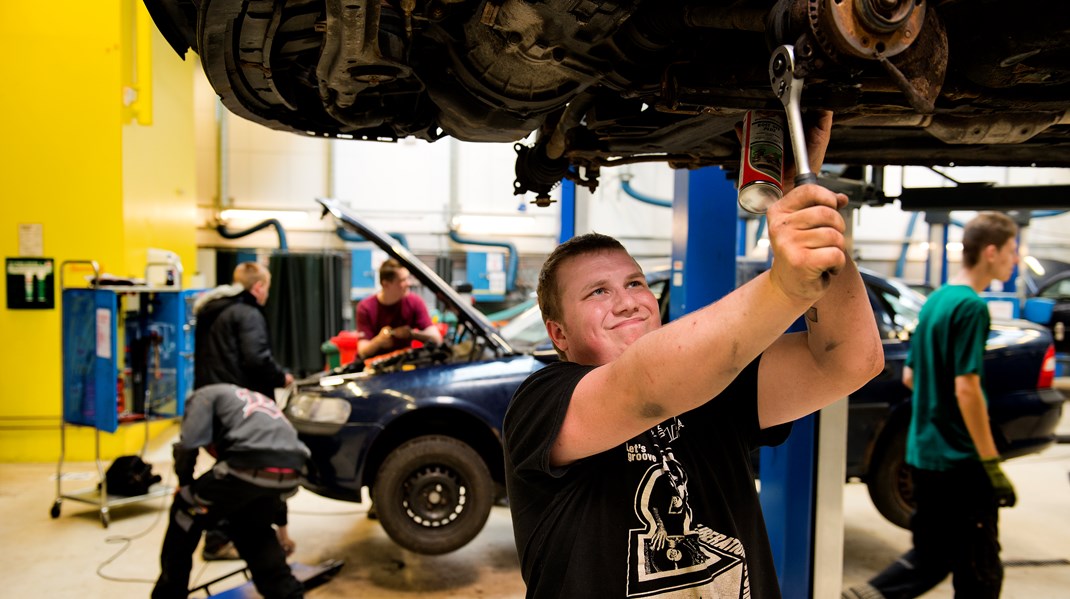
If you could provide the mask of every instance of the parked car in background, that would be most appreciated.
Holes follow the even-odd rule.
[[[548,342],[537,307],[524,312],[499,330],[402,246],[350,214],[336,201],[320,200],[339,223],[377,244],[384,252],[401,261],[422,284],[434,292],[440,308],[456,317],[441,345],[409,350],[360,368],[341,368],[299,382],[288,390],[284,411],[312,452],[312,468],[306,487],[319,495],[360,503],[363,489],[368,488],[385,531],[398,544],[417,553],[440,554],[461,548],[480,532],[493,505],[505,501],[501,425],[513,392],[528,375],[558,358]],[[886,370],[850,398],[847,475],[868,483],[876,507],[890,520],[904,526],[910,509],[910,480],[901,456],[909,412],[909,391],[899,383],[910,335],[924,297],[898,282],[868,272],[863,274],[885,346]],[[1009,457],[1036,452],[1052,443],[1064,399],[1051,387],[1053,371],[1051,336],[1045,329],[1024,321],[995,324],[986,353],[986,376],[1000,451]],[[647,279],[660,304],[664,321],[670,290],[669,270],[649,272]]]
[[[1052,260],[1042,260],[1038,262],[1044,267],[1043,275],[1029,272],[1027,291],[1028,296],[1050,299],[1053,303],[1051,319],[1047,324],[1053,333],[1056,352],[1060,354],[1070,354],[1070,295],[1070,265],[1064,262]]]

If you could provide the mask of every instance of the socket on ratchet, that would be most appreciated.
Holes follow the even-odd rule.
[[[794,76],[795,66],[794,49],[792,45],[782,45],[774,51],[769,63],[769,75],[773,91],[785,108],[787,119],[789,136],[795,159],[796,167],[795,186],[817,183],[817,176],[810,170],[809,159],[801,113],[801,93],[805,81]]]

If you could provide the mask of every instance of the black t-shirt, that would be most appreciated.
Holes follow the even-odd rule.
[[[593,367],[566,362],[554,364],[531,375],[515,393],[504,423],[507,481],[515,538],[529,597],[703,597],[765,599],[780,597],[766,530],[755,487],[749,452],[760,444],[779,445],[790,431],[790,424],[760,431],[757,413],[757,361],[753,361],[722,394],[702,406],[665,422],[617,447],[558,469],[549,465],[550,448],[563,421],[574,388]]]

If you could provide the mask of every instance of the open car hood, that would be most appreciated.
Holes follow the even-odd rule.
[[[466,326],[485,339],[498,354],[505,355],[516,353],[487,318],[470,303],[465,301],[459,294],[436,273],[396,240],[355,216],[344,208],[336,199],[316,199],[324,208],[324,214],[329,214],[337,221],[338,225],[361,236],[398,261],[427,288],[433,292],[437,300],[447,305],[448,309],[456,314],[460,325]]]

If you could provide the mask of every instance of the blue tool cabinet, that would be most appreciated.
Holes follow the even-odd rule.
[[[143,426],[147,445],[150,420],[181,416],[193,383],[194,322],[191,305],[198,291],[181,289],[181,266],[176,263],[150,264],[148,268],[164,266],[176,284],[159,287],[102,282],[99,267],[94,261],[66,261],[61,266],[62,397],[61,448],[56,480],[56,498],[51,511],[52,518],[58,517],[63,499],[99,505],[102,525],[108,527],[110,507],[165,495],[174,490],[158,483],[147,494],[130,497],[109,494],[103,465],[100,456],[100,432],[113,433],[122,425]],[[95,436],[95,452],[99,485],[70,495],[62,493],[62,484],[67,425],[93,427]],[[90,286],[67,287],[64,277],[68,267],[78,264],[92,268]]]

